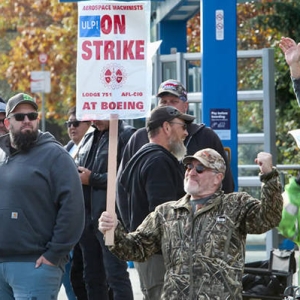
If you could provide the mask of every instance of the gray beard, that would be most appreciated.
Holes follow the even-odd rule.
[[[15,149],[22,151],[28,151],[35,143],[37,139],[38,133],[38,131],[33,131],[31,132],[27,131],[25,132],[18,132],[16,133],[10,132],[10,138],[11,142]]]
[[[169,143],[170,149],[170,151],[179,161],[183,159],[186,154],[187,150],[183,142],[175,142],[171,140]]]

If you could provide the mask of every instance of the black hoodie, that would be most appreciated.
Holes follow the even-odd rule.
[[[168,201],[180,199],[184,195],[183,184],[183,175],[177,158],[162,146],[152,143],[148,143],[139,150],[128,163],[123,171],[116,180],[119,187],[123,188],[127,197],[126,199],[118,199],[117,201],[127,205],[127,209],[120,211],[121,216],[125,226],[130,231],[134,231],[142,222],[149,213],[154,210],[157,205],[164,203]]]
[[[0,200],[0,262],[7,261],[14,262],[35,261],[42,255],[53,264],[63,268],[67,260],[69,252],[78,241],[82,233],[84,222],[84,211],[82,187],[75,163],[69,154],[55,139],[50,133],[39,132],[37,140],[33,147],[28,152],[18,151],[11,155],[9,149],[9,135],[0,136],[0,189],[1,193]]]

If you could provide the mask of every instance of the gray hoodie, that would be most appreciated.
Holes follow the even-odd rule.
[[[73,160],[66,150],[60,145],[50,133],[39,132],[35,145],[28,152],[18,151],[11,155],[9,147],[9,134],[0,137],[0,262],[7,261],[34,261],[42,255],[53,264],[63,268],[68,258],[69,252],[78,241],[82,233],[84,222],[84,211],[82,187],[76,166]]]

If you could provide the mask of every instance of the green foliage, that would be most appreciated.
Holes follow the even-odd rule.
[[[260,49],[271,47],[275,48],[275,68],[276,108],[276,135],[277,159],[279,164],[295,164],[299,163],[299,151],[293,139],[288,133],[289,130],[300,128],[300,111],[292,88],[289,70],[283,54],[278,45],[281,36],[288,36],[300,42],[300,1],[282,0],[284,1],[271,1],[263,0],[261,1],[242,4],[238,5],[238,50]],[[261,68],[254,63],[247,65],[247,68],[239,64],[239,88],[250,88],[261,89],[260,76],[261,78]],[[260,126],[261,120],[258,107],[254,103],[247,105],[243,104],[239,105],[239,116],[241,116],[242,124],[239,123],[243,131],[251,132],[255,129],[255,125],[248,121],[252,118],[258,121],[257,125]]]

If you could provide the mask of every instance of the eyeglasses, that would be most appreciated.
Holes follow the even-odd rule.
[[[169,123],[172,124],[178,124],[182,126],[183,130],[187,130],[187,124],[185,123],[174,122],[170,121]]]
[[[4,126],[4,120],[6,119],[0,119],[0,125],[2,123]]]
[[[31,121],[36,120],[38,117],[38,113],[36,112],[32,112],[30,113],[16,113],[9,116],[9,118],[14,117],[16,121],[24,121],[24,120],[27,115],[27,118]]]
[[[215,170],[208,168],[200,164],[194,165],[191,163],[187,163],[189,164],[185,164],[185,167],[187,171],[190,171],[195,168],[196,172],[199,174],[203,173],[204,171],[209,170],[215,172],[216,172]]]
[[[66,121],[65,123],[68,128],[69,128],[73,125],[74,128],[79,127],[79,125],[83,122],[90,122],[88,121],[81,121],[75,120],[77,121]]]

